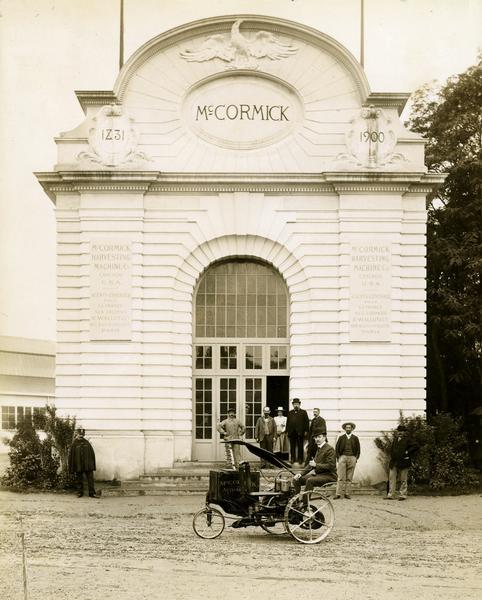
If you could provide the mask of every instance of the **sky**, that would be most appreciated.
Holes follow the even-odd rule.
[[[74,94],[75,90],[112,90],[118,72],[119,54],[119,0],[0,0],[0,335],[55,340],[56,262],[54,207],[32,173],[52,170],[56,160],[56,149],[53,138],[63,131],[73,129],[83,120],[83,113]],[[365,0],[365,69],[372,92],[412,92],[422,85],[435,79],[443,81],[451,75],[462,72],[475,62],[482,45],[482,0]],[[345,46],[358,58],[360,54],[360,0],[125,0],[125,59],[148,40],[176,26],[202,18],[239,13],[275,16],[311,26],[329,35]]]

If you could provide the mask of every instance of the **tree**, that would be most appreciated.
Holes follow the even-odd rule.
[[[427,409],[432,414],[442,411],[465,416],[482,403],[482,118],[482,54],[476,64],[460,75],[451,77],[443,87],[425,86],[415,94],[409,127],[427,138],[426,160],[429,170],[448,173],[444,184],[429,201],[428,211],[427,252]]]
[[[68,475],[69,471],[68,460],[69,452],[73,439],[76,423],[76,417],[68,417],[62,418],[57,416],[57,410],[55,406],[47,404],[44,411],[34,414],[34,425],[36,429],[44,431],[49,441],[55,450],[59,458],[60,462],[61,472],[65,480],[69,479]]]

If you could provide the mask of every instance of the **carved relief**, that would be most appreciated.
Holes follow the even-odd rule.
[[[125,114],[121,105],[113,104],[103,107],[93,119],[93,126],[89,130],[89,151],[79,153],[78,161],[86,161],[96,163],[106,167],[114,167],[144,162],[150,160],[143,152],[137,151],[138,135],[133,125],[133,120]]]
[[[180,56],[188,62],[202,62],[217,58],[229,63],[228,68],[233,69],[258,69],[258,59],[265,58],[272,60],[280,60],[296,53],[299,49],[292,45],[280,42],[277,37],[267,31],[258,31],[251,40],[243,35],[239,29],[242,19],[238,19],[233,24],[229,38],[225,35],[219,34],[207,37],[198,49],[180,52]]]
[[[406,158],[402,154],[394,152],[397,141],[397,136],[391,122],[380,108],[373,107],[373,105],[362,109],[359,115],[351,120],[349,129],[346,135],[346,145],[348,152],[338,155],[336,159],[339,162],[345,162],[366,168],[376,168],[395,163],[406,162]]]

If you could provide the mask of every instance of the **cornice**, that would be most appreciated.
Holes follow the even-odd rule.
[[[371,92],[368,96],[364,105],[370,105],[372,104],[378,107],[393,107],[397,108],[398,113],[400,116],[411,94],[409,93]]]
[[[119,102],[118,101],[117,96],[113,91],[105,90],[86,90],[84,91],[75,91],[76,96],[84,112],[87,113],[87,106],[100,106]]]
[[[89,192],[110,193],[225,193],[244,192],[274,194],[395,193],[418,192],[430,193],[445,180],[445,174],[413,172],[408,173],[363,171],[357,172],[329,172],[316,174],[274,173],[164,173],[157,171],[59,171],[36,173],[37,179],[54,203],[56,195],[60,193],[82,193]]]

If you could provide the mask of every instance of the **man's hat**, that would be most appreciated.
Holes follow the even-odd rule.
[[[293,404],[301,404],[301,402],[299,398],[294,398],[292,401]]]
[[[277,411],[284,411],[284,408],[280,406],[277,408]]]
[[[397,431],[401,432],[405,432],[407,431],[407,427],[404,425],[400,425],[397,427]]]
[[[312,437],[315,437],[321,435],[325,436],[326,434],[324,430],[322,428],[318,427],[314,427],[312,433]]]
[[[270,412],[270,408],[266,406],[267,407],[264,407],[263,411],[266,412]]]
[[[352,422],[347,422],[343,424],[341,426],[343,430],[346,430],[346,426],[348,425],[352,426],[351,427],[353,431],[356,427],[356,425]]]

